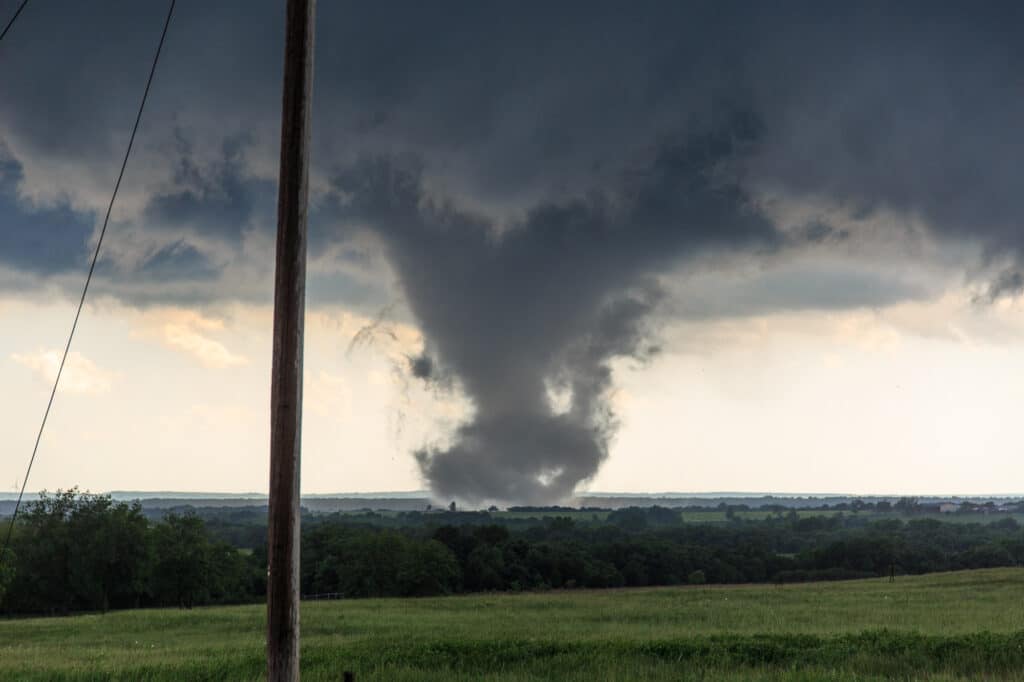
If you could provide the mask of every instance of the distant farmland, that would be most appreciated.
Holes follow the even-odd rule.
[[[303,608],[303,679],[336,680],[342,670],[354,670],[357,680],[441,681],[610,680],[889,680],[1024,680],[1024,569],[992,569],[913,577],[781,586],[676,587],[433,598],[307,602]],[[262,605],[192,610],[148,610],[62,618],[0,621],[0,678],[14,680],[256,680],[262,677]]]

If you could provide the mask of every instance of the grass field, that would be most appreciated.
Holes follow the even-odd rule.
[[[303,608],[303,680],[336,680],[343,670],[354,670],[357,680],[437,681],[616,680],[1024,680],[1024,569],[993,569],[897,579],[777,586],[685,587],[414,599],[386,599],[304,603]],[[184,610],[151,610],[60,618],[0,621],[0,678],[9,680],[257,680],[262,677],[262,606]]]

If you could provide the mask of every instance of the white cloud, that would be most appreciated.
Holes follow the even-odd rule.
[[[343,377],[324,370],[314,372],[306,371],[304,380],[303,403],[305,408],[322,417],[344,420],[351,414],[353,398],[352,390],[347,380]]]
[[[69,355],[61,377],[60,389],[70,393],[97,395],[109,392],[116,377],[116,373],[100,368],[91,360],[77,352],[72,351]],[[51,385],[56,378],[60,363],[61,355],[60,350],[40,350],[33,353],[23,354],[13,353],[11,358],[19,364],[31,370],[42,382]]]
[[[194,357],[205,367],[219,369],[247,365],[249,360],[244,356],[230,351],[223,343],[211,335],[224,330],[224,320],[208,317],[196,311],[183,309],[157,309],[146,314],[142,334],[156,337],[167,347]]]

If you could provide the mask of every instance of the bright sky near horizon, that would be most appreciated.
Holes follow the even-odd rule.
[[[677,330],[691,343],[697,331],[703,343],[663,355],[645,367],[618,365],[615,401],[622,423],[606,464],[588,489],[636,492],[659,490],[951,494],[1016,492],[1022,471],[1015,409],[1024,397],[1024,350],[1020,349],[1019,306],[979,312],[965,303],[957,319],[954,310],[856,311],[824,318],[816,313],[770,316]],[[240,307],[213,313],[174,308],[140,311],[109,303],[89,308],[32,479],[31,489],[79,486],[97,491],[114,489],[256,491],[267,487],[269,308]],[[415,490],[424,486],[409,451],[451,427],[464,407],[456,400],[435,396],[400,378],[391,364],[399,348],[346,352],[349,340],[364,321],[338,309],[311,314],[307,341],[303,484],[304,492]],[[3,414],[8,490],[18,482],[55,369],[57,345],[72,310],[70,304],[8,302],[0,308],[5,382]],[[951,315],[948,331],[901,327],[901,317]],[[957,326],[980,326],[979,337],[956,338]],[[403,331],[413,352],[419,337],[412,327]]]
[[[1024,491],[1019,406],[1024,403],[1024,248],[1019,163],[1024,146],[1024,52],[1007,27],[1021,10],[996,4],[972,14],[930,5],[872,12],[849,7],[840,22],[801,2],[775,14],[740,3],[655,4],[643,10],[591,3],[541,10],[541,6],[386,9],[323,3],[319,17],[302,473],[304,493],[423,489],[471,499],[549,500],[573,490],[830,492],[861,494],[997,494]],[[279,7],[226,2],[211,10],[184,1],[172,27],[149,107],[29,489],[256,491],[267,487],[272,264],[281,22]],[[21,481],[163,15],[156,5],[111,1],[102,19],[111,37],[97,50],[84,49],[102,18],[71,0],[31,6],[0,49],[0,490],[16,490]]]

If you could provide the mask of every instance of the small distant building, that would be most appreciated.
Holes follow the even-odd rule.
[[[939,503],[938,509],[940,513],[954,513],[958,511],[961,504],[954,502]]]

